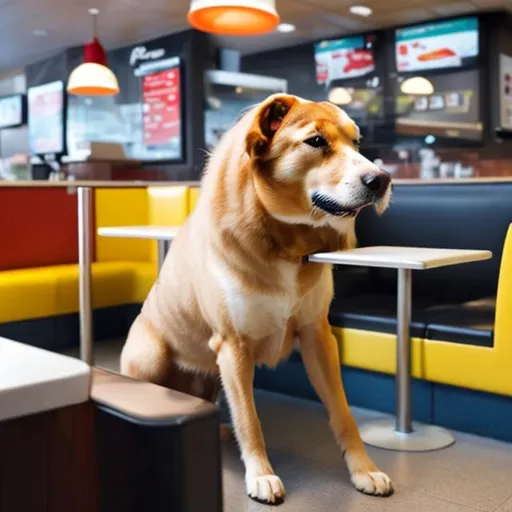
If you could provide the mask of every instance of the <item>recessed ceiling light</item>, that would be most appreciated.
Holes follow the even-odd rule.
[[[282,23],[277,26],[277,30],[282,33],[287,33],[294,32],[296,29],[295,25],[288,23]]]
[[[35,29],[32,31],[32,35],[36,37],[44,37],[48,35],[48,34],[47,30],[43,29]]]
[[[93,16],[97,16],[99,14],[100,10],[97,8],[89,8],[88,11],[89,14]]]
[[[362,5],[355,5],[350,7],[350,12],[353,14],[360,16],[366,17],[370,16],[373,12],[373,10],[369,7]]]

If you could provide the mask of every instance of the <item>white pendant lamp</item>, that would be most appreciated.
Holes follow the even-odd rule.
[[[403,81],[400,86],[400,89],[403,94],[412,95],[419,95],[423,96],[430,95],[434,93],[434,89],[433,85],[431,81],[423,77],[415,76],[416,77],[409,78]]]
[[[331,89],[328,95],[328,100],[332,103],[338,105],[347,105],[351,103],[353,98],[350,92],[346,88],[342,87],[336,87]]]
[[[119,93],[119,85],[116,76],[107,66],[107,59],[105,51],[97,37],[97,16],[99,13],[99,9],[89,9],[89,12],[93,18],[93,40],[84,46],[84,63],[74,69],[69,78],[67,88],[68,93],[76,95],[99,96],[115,95]]]
[[[188,20],[192,27],[202,31],[222,35],[242,36],[263,34],[274,30],[279,23],[280,18],[276,10],[275,0],[191,0],[190,9],[188,15]]]

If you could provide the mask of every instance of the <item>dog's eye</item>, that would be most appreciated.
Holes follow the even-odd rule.
[[[326,147],[328,144],[327,140],[323,137],[319,135],[316,135],[305,140],[304,143],[308,144],[310,146],[315,148]]]

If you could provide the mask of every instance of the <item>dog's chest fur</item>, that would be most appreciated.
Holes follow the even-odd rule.
[[[286,337],[293,336],[292,319],[299,313],[304,294],[318,281],[319,269],[313,269],[313,275],[308,271],[308,276],[304,279],[302,265],[285,261],[274,263],[272,275],[274,282],[278,287],[272,287],[272,291],[248,289],[237,279],[236,273],[225,267],[215,266],[215,274],[222,288],[226,307],[232,327],[239,336],[257,344],[257,362],[271,366],[275,366],[281,358]]]

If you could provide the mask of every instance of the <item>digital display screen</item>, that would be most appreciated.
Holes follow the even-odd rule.
[[[142,79],[143,99],[143,143],[146,148],[170,149],[174,148],[177,150],[181,148],[181,102],[180,79],[180,68],[177,66],[172,68],[145,75]]]
[[[58,154],[65,152],[65,138],[64,121],[65,117],[64,106],[65,99],[64,92],[64,82],[58,81],[39,86],[28,89],[28,113],[29,143],[32,154],[40,155],[49,154]]]
[[[336,40],[323,41],[315,45],[316,80],[318,84],[328,83],[337,80],[361,77],[375,71],[375,62],[373,52],[371,48],[371,43],[367,44],[363,36],[355,36]]]
[[[479,70],[471,70],[436,76],[428,77],[434,88],[434,93],[428,96],[403,95],[400,91],[400,80],[396,84],[396,130],[398,134],[405,135],[420,136],[431,135],[448,138],[478,141],[482,140],[483,126],[481,121],[480,102]]]
[[[455,67],[460,67],[475,63],[479,52],[479,30],[478,17],[468,17],[453,20],[437,22],[399,29],[395,30],[395,47],[397,70],[401,72],[410,72],[424,70],[431,70]]]
[[[0,129],[19,126],[24,123],[24,99],[22,94],[0,98]]]

